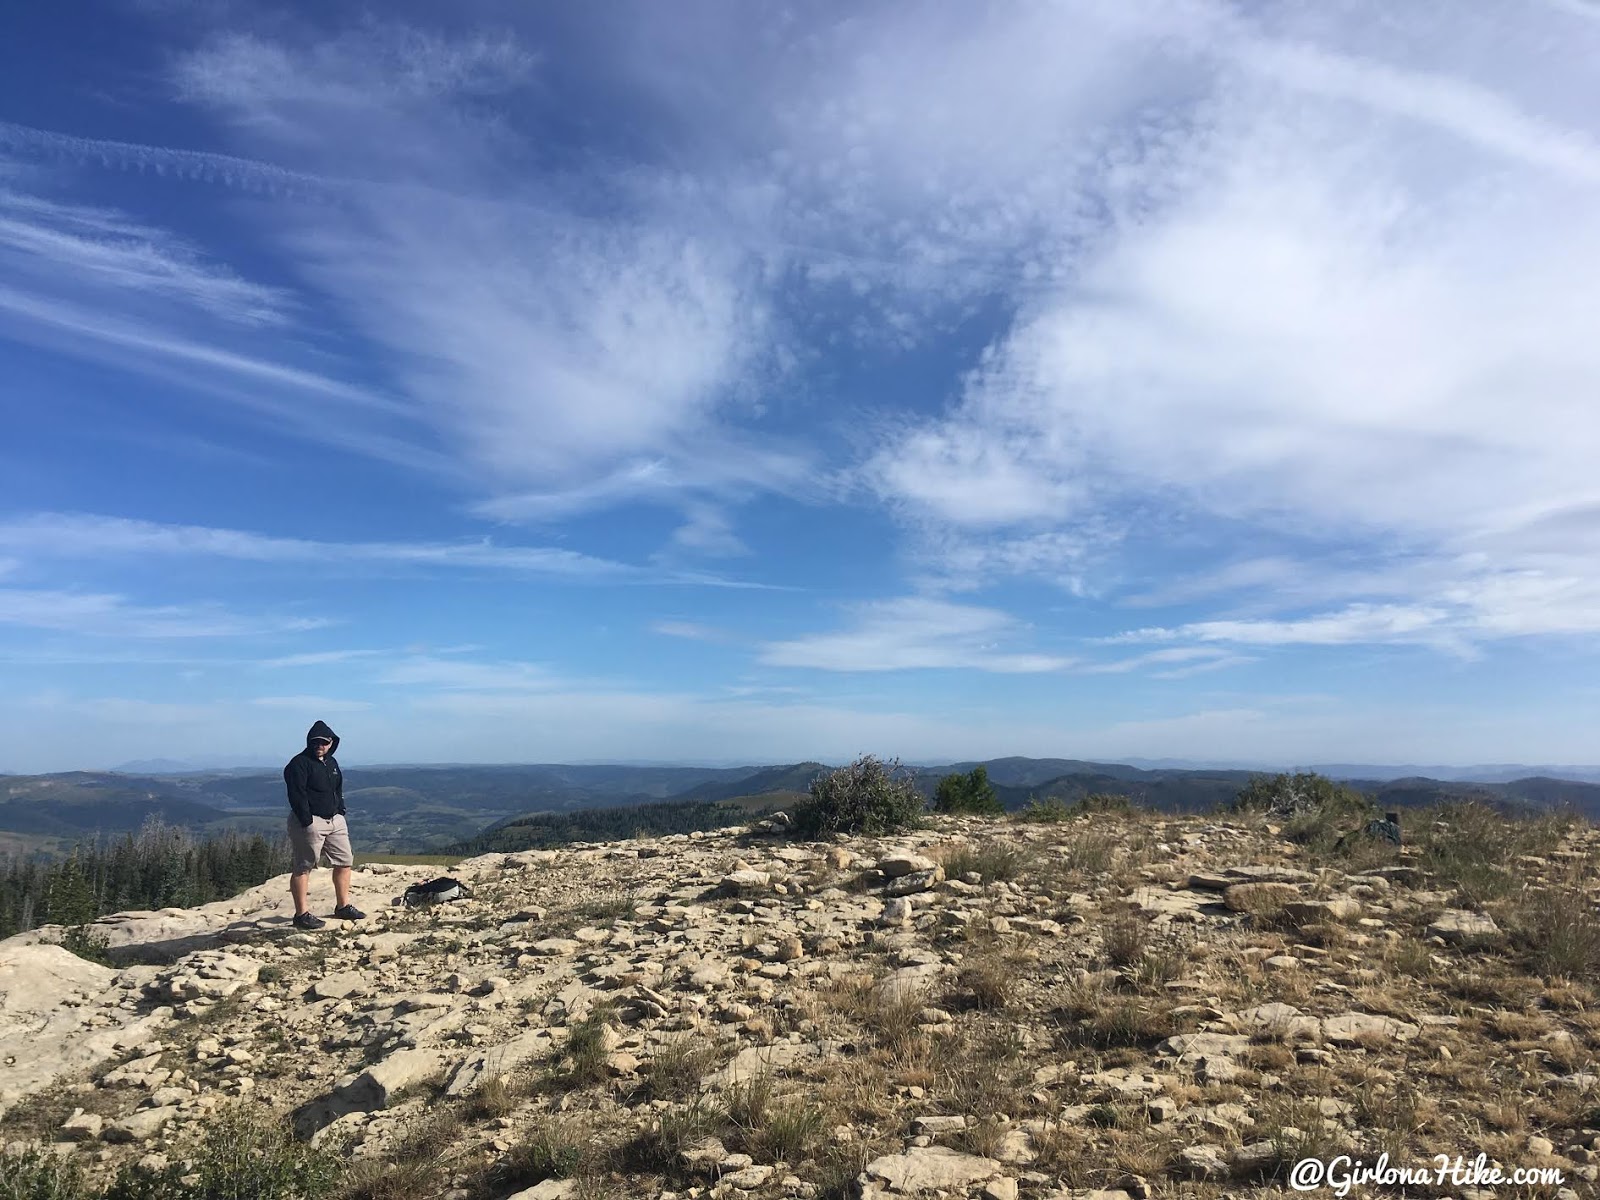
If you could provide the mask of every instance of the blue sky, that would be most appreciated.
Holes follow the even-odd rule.
[[[1600,9],[1590,2],[1235,5],[1198,0],[952,5],[235,3],[227,0],[17,6],[0,60],[0,770],[63,770],[151,757],[260,762],[291,753],[314,718],[341,731],[346,761],[788,761],[875,753],[925,761],[1017,754],[1248,762],[1594,762],[1600,620]]]

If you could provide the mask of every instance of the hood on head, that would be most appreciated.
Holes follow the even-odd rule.
[[[314,739],[323,738],[331,739],[331,744],[329,750],[330,755],[338,749],[340,738],[325,722],[318,720],[313,725],[308,732],[306,741],[307,749],[310,750]]]

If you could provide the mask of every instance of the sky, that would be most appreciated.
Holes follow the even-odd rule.
[[[286,759],[318,718],[341,733],[343,762],[842,761],[861,752],[925,762],[1018,755],[1240,763],[1592,763],[1600,704],[1600,57],[1600,6],[1590,0],[1250,3],[1132,0],[974,4],[697,2],[585,4],[96,0],[13,7],[0,57],[0,772],[89,769],[152,756],[218,764]]]

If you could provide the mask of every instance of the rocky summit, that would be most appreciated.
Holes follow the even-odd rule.
[[[1333,843],[1263,816],[1173,817],[1137,811],[1067,815],[1051,821],[937,817],[897,836],[800,842],[777,821],[760,828],[471,858],[451,869],[472,897],[412,910],[397,901],[419,870],[378,864],[356,871],[354,899],[370,919],[304,933],[291,928],[286,877],[203,909],[117,914],[89,927],[110,966],[68,953],[50,927],[0,943],[0,1106],[8,1154],[35,1148],[76,1161],[101,1185],[128,1163],[180,1164],[225,1112],[282,1124],[301,1145],[338,1150],[342,1195],[498,1200],[544,1197],[1099,1197],[1288,1195],[1288,1169],[1301,1158],[1346,1154],[1418,1166],[1441,1154],[1563,1174],[1517,1195],[1592,1196],[1600,1173],[1600,923],[1595,914],[1596,830],[1578,821],[1512,820],[1462,810],[1390,842]],[[1493,1190],[1448,1179],[1409,1194],[1485,1199]],[[332,909],[326,871],[312,888],[317,911]]]

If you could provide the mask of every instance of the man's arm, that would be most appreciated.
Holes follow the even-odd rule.
[[[307,787],[307,775],[306,766],[298,755],[286,765],[283,772],[286,785],[289,804],[295,816],[303,826],[309,827],[312,823],[312,815]]]

